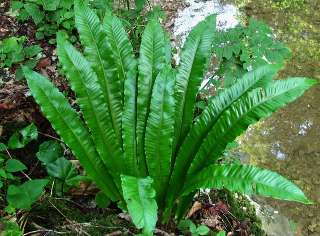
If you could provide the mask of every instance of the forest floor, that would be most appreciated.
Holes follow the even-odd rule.
[[[73,189],[61,196],[54,196],[49,193],[43,195],[30,211],[19,211],[16,215],[16,220],[23,229],[26,235],[132,235],[136,233],[128,215],[122,213],[116,206],[112,205],[105,209],[97,208],[94,199],[97,190],[94,186],[83,184],[78,189]],[[18,68],[14,66],[8,69],[0,68],[0,142],[5,142],[17,129],[33,123],[37,126],[40,136],[39,140],[30,144],[24,149],[13,153],[18,158],[29,158],[28,165],[32,166],[31,170],[41,167],[35,158],[35,154],[41,142],[52,137],[59,138],[50,125],[50,124],[43,116],[31,96],[24,80],[19,81],[15,80],[15,70]],[[230,193],[226,191],[212,191],[208,194],[201,193],[194,201],[193,207],[189,211],[188,217],[195,222],[204,224],[216,231],[223,230],[231,233],[227,235],[264,235],[260,229],[261,223],[256,217],[254,209],[246,198],[239,195],[237,199]],[[52,80],[57,87],[67,95],[71,103],[75,103],[73,94],[64,77],[59,74],[59,69],[55,46],[48,43],[48,39],[36,40],[35,35],[36,29],[33,22],[21,23],[7,13],[10,7],[10,0],[4,0],[0,5],[0,40],[13,36],[27,36],[26,45],[39,44],[44,51],[35,69]],[[184,1],[165,0],[161,2],[161,7],[167,14],[166,21],[162,23],[168,31],[172,32],[177,11],[187,5]],[[156,235],[175,235],[180,234],[175,225],[159,226]],[[4,210],[6,203],[0,199],[0,217],[8,217]],[[38,173],[34,172],[29,174],[36,178]]]

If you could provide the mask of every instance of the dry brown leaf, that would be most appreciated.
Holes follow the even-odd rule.
[[[106,236],[119,236],[123,235],[123,232],[119,230],[120,231],[116,231],[105,235]]]
[[[192,207],[189,211],[187,215],[187,218],[189,218],[198,211],[202,209],[202,205],[201,202],[197,201],[195,201]]]
[[[47,71],[45,69],[41,68],[40,70],[40,74],[41,74],[45,77],[49,77]]]
[[[119,213],[118,216],[119,218],[128,222],[132,222],[131,216],[129,214],[125,213]]]
[[[6,110],[11,109],[15,107],[15,106],[11,104],[1,103],[0,104],[0,111],[1,109]]]
[[[40,59],[37,65],[37,69],[45,68],[50,65],[51,65],[51,61],[50,58],[42,58],[44,59]]]

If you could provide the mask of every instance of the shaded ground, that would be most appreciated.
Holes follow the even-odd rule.
[[[95,204],[94,200],[91,195],[87,196],[75,196],[51,197],[45,194],[40,201],[36,203],[30,212],[22,212],[18,213],[18,221],[28,235],[57,235],[61,234],[66,235],[132,235],[138,233],[130,221],[130,217],[126,214],[122,213],[115,205],[105,209],[98,208]],[[261,224],[255,215],[255,210],[250,204],[245,197],[238,195],[237,199],[227,191],[212,191],[209,195],[203,194],[196,198],[193,206],[190,210],[188,216],[194,223],[206,225],[212,229],[231,231],[233,236],[245,236],[249,235],[262,236],[266,236],[261,230]],[[185,234],[178,230],[176,225],[170,224],[168,225],[159,225],[155,235],[180,235]]]

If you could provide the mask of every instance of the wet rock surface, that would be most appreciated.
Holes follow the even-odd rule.
[[[320,161],[320,111],[319,107],[320,91],[319,85],[309,91],[296,101],[264,121],[251,128],[242,141],[241,150],[248,155],[252,163],[271,169],[294,181],[316,204],[308,205],[272,200],[266,201],[282,214],[289,218],[296,231],[296,235],[320,235],[320,187],[319,183],[320,175],[319,167]],[[302,1],[266,1],[260,0],[252,1],[234,0],[236,4],[241,7],[244,14],[262,20],[271,25],[278,38],[286,43],[292,49],[292,58],[281,73],[281,77],[294,76],[301,76],[313,78],[320,80],[320,6],[318,0]]]

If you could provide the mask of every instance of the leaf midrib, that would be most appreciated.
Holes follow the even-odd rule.
[[[285,90],[278,94],[274,96],[268,97],[264,94],[262,95],[263,97],[263,99],[258,103],[254,106],[253,106],[249,109],[243,114],[236,119],[234,125],[231,127],[228,126],[227,131],[222,134],[224,135],[220,136],[216,136],[215,140],[216,140],[220,137],[221,138],[227,137],[225,136],[230,133],[230,129],[231,130],[240,123],[242,119],[254,110],[260,106],[262,106],[269,102],[271,102],[279,97],[281,97],[285,95],[286,93],[291,92],[292,92],[293,89],[297,89],[297,87],[294,88],[289,90]],[[216,123],[212,126],[211,131],[210,130],[204,139],[206,139],[207,138],[209,134],[216,126],[219,120],[219,118]],[[214,150],[215,146],[213,144],[212,148],[206,153],[210,153],[214,152]],[[197,156],[200,155],[202,155],[198,152],[202,149],[200,147],[194,159],[192,160],[196,160]],[[198,168],[187,175],[192,174],[198,171],[200,171],[200,167]],[[229,110],[230,110],[232,106],[231,105],[228,109],[224,110],[223,114]],[[217,155],[213,157],[215,158],[215,161],[218,156]],[[212,154],[211,157],[212,158],[213,158]],[[279,106],[282,107],[283,105]],[[263,118],[262,116],[260,119]],[[235,104],[233,103],[232,103],[233,105]],[[249,96],[248,99],[250,98]],[[222,115],[219,117],[220,118]]]
[[[223,179],[222,180],[223,183],[228,182],[243,184],[243,183],[247,183],[246,186],[250,186],[252,193],[256,193],[256,191],[253,187],[253,184],[259,185],[265,187],[274,191],[278,190],[279,191],[284,192],[289,195],[293,194],[292,193],[292,192],[286,190],[286,189],[278,187],[280,185],[274,185],[274,186],[269,183],[264,182],[262,181],[260,175],[258,179],[255,179],[256,175],[252,176],[251,169],[250,172],[248,170],[246,177],[247,178],[240,176],[228,175],[225,173],[223,171],[219,173],[215,172],[214,176],[213,174],[213,181],[220,181],[214,179],[215,178]],[[230,165],[220,165],[216,164],[206,168],[204,170],[208,168],[219,167],[225,166],[227,167]],[[201,176],[200,180],[209,181],[203,176]],[[190,187],[188,188],[183,188],[182,192],[186,192],[186,190],[190,189]],[[264,192],[263,196],[268,196],[272,197],[272,194],[265,194]],[[248,167],[248,165],[244,165],[241,167]],[[284,186],[288,187],[287,182]],[[263,171],[267,170],[261,169],[259,170]],[[231,172],[229,170],[228,174]],[[248,173],[250,174],[248,178]],[[279,176],[283,178],[283,177],[279,175]],[[299,194],[300,196],[300,193],[296,193]],[[189,182],[192,183],[192,181]],[[202,181],[197,181],[200,182]]]
[[[95,122],[94,124],[97,124],[99,133],[102,139],[102,142],[108,147],[112,150],[113,149],[112,147],[110,148],[110,143],[105,141],[109,139],[108,138],[106,135],[106,133],[101,125],[102,125],[102,121],[99,119],[95,109],[93,108],[95,107],[89,92],[88,93],[88,88],[82,79],[80,79],[76,81],[79,81],[82,86],[80,87],[84,88],[85,94],[86,92],[86,97],[89,102],[90,106],[88,107],[93,115]],[[102,144],[103,152],[102,158],[106,165],[107,164],[105,159],[106,158],[108,153],[110,156],[114,156],[114,153],[112,153],[108,152],[108,148],[106,149],[105,149]],[[81,76],[82,74],[80,70],[79,70],[77,66],[73,67],[75,68],[77,73],[80,78],[83,76]],[[70,61],[73,63],[73,61],[71,57],[67,54]],[[97,143],[94,138],[94,143]]]
[[[123,76],[123,80],[124,80],[128,77],[126,75],[124,63],[122,59],[123,58],[121,54],[120,49],[118,46],[116,38],[114,31],[113,24],[113,20],[111,23],[111,32],[112,36],[111,40],[112,40],[114,45],[116,49],[116,53],[119,59],[121,70]],[[118,43],[121,44],[121,42]]]
[[[85,22],[87,26],[90,30],[89,30],[91,37],[92,40],[97,53],[98,59],[100,66],[101,69],[103,73],[104,85],[106,92],[107,90],[107,95],[108,99],[107,100],[107,104],[109,112],[111,115],[111,119],[112,127],[115,133],[116,133],[116,137],[120,138],[119,137],[119,132],[117,128],[115,115],[112,111],[112,107],[111,102],[112,101],[110,93],[110,88],[109,88],[107,76],[103,65],[102,58],[100,51],[98,48],[98,46],[89,23],[88,22],[86,18],[85,21]],[[121,136],[120,139],[121,141]]]

